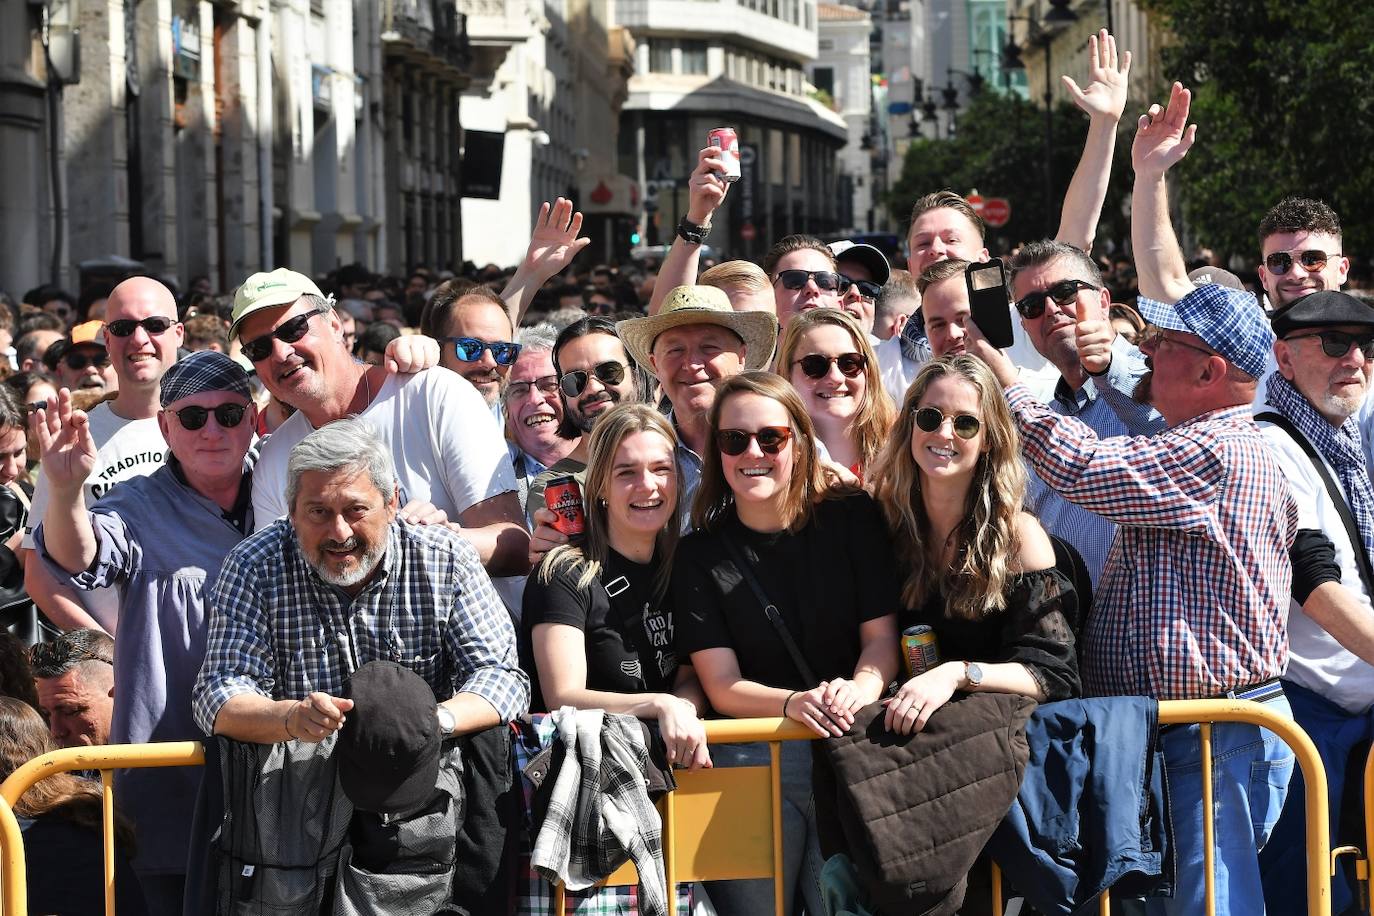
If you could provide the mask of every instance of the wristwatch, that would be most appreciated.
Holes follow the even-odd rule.
[[[984,678],[983,670],[978,662],[965,662],[965,667],[964,678],[969,687],[976,688],[980,686]]]
[[[437,716],[443,737],[451,737],[456,730],[457,723],[456,718],[451,710],[441,704],[437,708]]]
[[[693,224],[684,215],[677,224],[676,234],[689,243],[699,245],[703,244],[711,231],[712,225],[709,220],[701,225]]]

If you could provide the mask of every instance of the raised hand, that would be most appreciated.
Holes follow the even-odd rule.
[[[36,410],[30,418],[30,428],[38,441],[45,474],[54,490],[61,491],[80,488],[94,469],[97,459],[98,451],[90,431],[86,412],[73,409],[70,390],[63,388],[59,392],[55,403],[44,409]]]
[[[590,238],[578,238],[584,216],[579,212],[574,212],[571,201],[559,197],[552,206],[547,201],[542,204],[523,264],[525,268],[535,272],[542,280],[554,276],[569,266],[576,255],[590,244]]]
[[[689,205],[687,215],[688,221],[698,225],[708,221],[713,213],[723,202],[730,186],[722,176],[725,169],[723,161],[719,158],[721,151],[718,147],[708,146],[698,152],[698,163],[689,178]]]
[[[1138,130],[1132,145],[1132,164],[1136,173],[1161,175],[1185,156],[1195,141],[1197,126],[1187,124],[1191,100],[1191,92],[1175,81],[1167,106],[1164,110],[1156,103],[1138,120]]]
[[[1068,74],[1060,77],[1077,105],[1093,118],[1105,117],[1117,122],[1121,118],[1127,99],[1128,76],[1132,58],[1130,50],[1118,56],[1115,38],[1104,29],[1089,38],[1089,83],[1082,89]]]

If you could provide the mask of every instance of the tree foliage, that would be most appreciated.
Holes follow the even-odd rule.
[[[1163,52],[1164,74],[1194,90],[1192,118],[1198,125],[1198,140],[1175,177],[1190,232],[1201,242],[1221,252],[1255,258],[1257,250],[1256,228],[1265,211],[1287,194],[1321,198],[1333,206],[1342,218],[1346,254],[1367,252],[1374,241],[1374,214],[1367,205],[1374,195],[1374,4],[1341,0],[1145,0],[1172,37]]]
[[[994,253],[1010,251],[1016,243],[1052,236],[1057,228],[1063,197],[1083,148],[1088,126],[1088,116],[1067,102],[1055,106],[1053,121],[1053,190],[1047,206],[1044,189],[1045,109],[1017,97],[987,90],[971,99],[967,108],[958,115],[956,136],[949,139],[917,139],[908,147],[900,177],[888,195],[888,207],[904,231],[914,200],[925,194],[948,187],[963,195],[976,188],[984,197],[1004,197],[1011,203],[1011,219],[1004,228],[988,231],[988,249]],[[1125,241],[1129,236],[1129,224],[1122,210],[1123,197],[1129,194],[1129,134],[1118,139],[1110,189],[1097,236],[1099,243],[1108,240]]]

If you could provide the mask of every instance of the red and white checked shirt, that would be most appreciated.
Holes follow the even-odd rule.
[[[1297,530],[1298,510],[1286,481],[1252,419],[1249,405],[1209,412],[1152,437],[1099,437],[1081,421],[1050,411],[1021,383],[1006,390],[1022,436],[1024,453],[1043,479],[1065,498],[1119,525],[1084,630],[1083,681],[1088,695],[1146,695],[1161,699],[1207,698],[1280,676],[1287,662],[1286,618],[1292,577],[1288,551]]]

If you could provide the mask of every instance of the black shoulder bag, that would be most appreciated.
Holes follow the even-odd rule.
[[[763,608],[763,612],[778,635],[798,672],[806,683],[813,686],[820,683],[802,654],[791,632],[775,604],[771,602],[753,572],[751,565],[740,548],[728,533],[722,532],[720,538],[735,565]]]
[[[1268,411],[1254,416],[1255,421],[1266,421],[1283,430],[1302,448],[1319,474],[1342,521],[1355,556],[1358,571],[1368,594],[1374,597],[1374,573],[1358,527],[1349,509],[1346,496],[1338,483],[1331,475],[1324,461],[1310,442],[1287,417],[1272,411]]]

